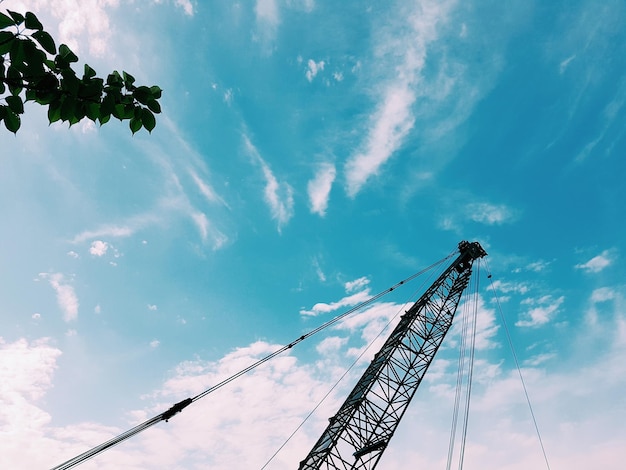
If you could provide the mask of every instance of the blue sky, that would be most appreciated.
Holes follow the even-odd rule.
[[[263,0],[240,2],[81,0],[3,1],[1,8],[34,11],[58,42],[65,42],[102,76],[114,69],[130,71],[140,83],[163,87],[163,111],[151,136],[144,131],[132,137],[126,123],[47,125],[45,110],[28,105],[18,135],[0,131],[0,402],[0,468],[49,468],[197,393],[355,304],[449,254],[461,239],[479,240],[488,252],[487,264],[523,370],[552,469],[623,468],[626,366],[625,208],[626,3],[619,1],[465,1],[332,2],[317,0]],[[82,466],[91,469],[260,468],[411,294],[406,292],[390,297],[189,408],[184,413]],[[483,269],[480,294],[478,351],[465,468],[518,470],[545,466],[493,295]],[[458,330],[454,327],[378,468],[436,468],[445,465],[450,428]],[[359,375],[350,376],[267,468],[297,468]]]

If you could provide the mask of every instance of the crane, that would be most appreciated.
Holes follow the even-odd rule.
[[[329,419],[329,424],[305,459],[300,462],[299,470],[349,470],[374,469],[380,459],[451,325],[462,294],[469,282],[474,261],[488,255],[479,243],[463,241],[458,244],[460,254],[429,288],[402,316],[400,321],[365,371],[358,382],[336,414]]]
[[[487,254],[478,242],[461,241],[458,246],[459,254],[437,279],[404,315],[335,416],[331,418],[328,426],[307,457],[300,463],[299,470],[357,470],[364,469],[373,470],[381,457],[451,325],[462,294],[470,280],[473,262]],[[142,432],[162,421],[167,421],[190,405],[262,364],[284,352],[364,305],[370,304],[405,282],[401,282],[354,308],[302,336],[235,374],[193,397],[180,401],[164,412],[103,443],[52,468],[51,470],[68,470]]]

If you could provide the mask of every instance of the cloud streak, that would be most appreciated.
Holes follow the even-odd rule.
[[[63,314],[63,318],[65,322],[70,322],[76,320],[78,316],[79,303],[78,298],[73,287],[66,279],[64,275],[60,273],[40,273],[39,278],[48,280],[49,284],[55,290],[57,303]]]
[[[381,168],[401,146],[415,123],[415,116],[411,110],[417,99],[416,88],[421,79],[421,71],[424,66],[429,44],[437,39],[437,26],[446,16],[446,6],[440,2],[423,1],[409,19],[401,18],[404,23],[394,25],[394,35],[399,30],[408,30],[404,38],[383,38],[383,48],[390,49],[381,51],[379,55],[394,54],[397,49],[397,44],[401,42],[405,51],[393,68],[395,75],[379,93],[382,97],[370,119],[367,135],[361,151],[351,156],[345,164],[346,190],[349,197],[355,197],[370,178],[378,173]]]
[[[280,233],[282,229],[294,215],[294,209],[293,188],[286,182],[279,182],[271,170],[271,169],[247,136],[244,136],[244,145],[247,152],[253,160],[261,169],[265,180],[264,199],[270,210],[272,219],[276,220],[278,230]]]
[[[311,212],[323,216],[325,215],[328,205],[331,189],[336,177],[336,167],[331,163],[321,163],[319,166],[314,178],[308,182],[307,187]]]

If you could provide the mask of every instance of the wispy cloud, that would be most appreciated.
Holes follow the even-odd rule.
[[[304,316],[316,316],[325,313],[332,312],[345,307],[351,307],[359,304],[371,298],[370,291],[368,285],[370,281],[366,277],[362,277],[353,281],[346,282],[344,286],[347,296],[335,302],[329,303],[317,303],[309,310],[304,309],[300,310],[300,314]]]
[[[201,194],[205,197],[208,202],[213,203],[218,203],[223,205],[228,208],[228,204],[221,198],[213,188],[202,179],[194,169],[189,168],[188,171],[193,180]]]
[[[587,262],[575,265],[575,269],[580,269],[588,273],[597,273],[603,270],[612,264],[615,258],[615,254],[610,250],[604,250],[601,254],[594,257],[587,261]]]
[[[256,33],[255,38],[262,46],[266,53],[271,53],[277,30],[280,23],[280,14],[277,0],[256,0],[255,9],[254,8],[256,19]]]
[[[247,136],[244,136],[244,144],[248,153],[255,163],[259,165],[262,171],[266,183],[264,191],[264,199],[270,209],[272,219],[276,220],[278,225],[278,230],[280,233],[282,228],[286,225],[294,214],[293,188],[286,182],[279,182],[263,158]]]
[[[498,205],[487,203],[473,203],[466,206],[466,215],[468,219],[487,225],[499,225],[504,223],[513,221],[515,218],[515,212],[503,204]]]
[[[189,0],[176,0],[175,3],[178,6],[182,8],[185,13],[189,16],[193,16],[194,12],[194,7],[191,1]]]
[[[522,315],[522,319],[515,323],[516,326],[521,327],[535,327],[544,325],[550,322],[558,312],[560,307],[564,300],[564,296],[553,298],[550,294],[536,299],[530,298],[523,301],[522,303],[530,306],[531,308]]]
[[[84,231],[78,234],[72,239],[72,243],[80,243],[95,238],[111,237],[120,238],[128,237],[134,234],[143,224],[139,223],[131,223],[128,225],[103,225],[96,229]],[[137,222],[137,219],[136,219],[131,222]]]
[[[321,216],[325,216],[328,205],[331,188],[336,176],[336,167],[331,163],[324,162],[320,164],[316,173],[314,179],[310,180],[307,186],[311,210],[312,213],[316,213]]]
[[[63,314],[64,321],[69,322],[77,319],[79,304],[78,298],[73,287],[62,273],[40,273],[38,278],[46,279],[55,291],[56,295],[57,303]]]
[[[366,290],[345,297],[336,302],[328,303],[317,303],[309,310],[302,309],[299,313],[304,316],[315,316],[326,313],[329,313],[345,307],[352,307],[368,300],[371,296],[368,290]]]
[[[344,284],[345,289],[347,293],[349,293],[365,289],[369,285],[370,281],[367,277],[362,277],[353,281],[349,281]]]
[[[347,194],[353,198],[368,180],[379,172],[382,165],[386,163],[401,146],[414,125],[415,119],[412,108],[416,100],[416,87],[420,80],[421,71],[424,66],[429,43],[437,39],[437,25],[447,15],[447,7],[440,2],[420,2],[413,15],[399,19],[392,34],[397,35],[397,31],[408,31],[403,38],[393,37],[383,39],[383,48],[390,49],[379,53],[389,52],[394,57],[397,53],[397,44],[402,43],[404,52],[399,61],[393,68],[395,75],[380,92],[381,98],[371,116],[367,136],[361,150],[349,158],[345,166]]]

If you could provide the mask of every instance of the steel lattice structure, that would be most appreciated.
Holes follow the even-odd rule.
[[[308,455],[300,464],[299,470],[347,470],[374,469],[381,457],[451,325],[462,294],[469,282],[473,262],[487,254],[478,242],[463,241],[458,244],[460,254],[451,264],[402,317],[399,323],[375,357],[341,407]]]

